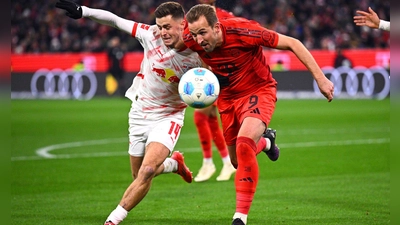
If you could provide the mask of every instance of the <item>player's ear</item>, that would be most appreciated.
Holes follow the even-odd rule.
[[[183,31],[186,27],[187,25],[187,23],[186,19],[183,19],[180,25]]]
[[[220,32],[221,28],[221,25],[218,21],[214,26],[214,30],[216,33]]]

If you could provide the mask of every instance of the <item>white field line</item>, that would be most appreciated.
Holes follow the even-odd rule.
[[[28,156],[12,157],[10,161],[27,161],[45,159],[77,158],[94,157],[102,157],[119,156],[128,155],[127,151],[111,152],[88,153],[70,154],[52,154],[49,152],[56,150],[72,148],[77,147],[99,145],[109,144],[116,143],[122,143],[127,141],[127,138],[115,138],[113,139],[89,140],[90,141],[75,142],[65,143],[47,146],[36,150],[36,156]],[[377,144],[390,143],[390,138],[378,138],[376,139],[361,139],[353,140],[331,141],[309,142],[287,143],[280,143],[279,146],[282,150],[286,149],[303,148],[309,147],[332,146],[343,146],[356,145],[373,144]],[[178,151],[185,152],[200,152],[200,146],[192,148],[182,148]]]

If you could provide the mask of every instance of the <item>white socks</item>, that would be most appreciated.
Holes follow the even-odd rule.
[[[247,224],[247,215],[245,214],[240,213],[236,212],[235,213],[233,217],[233,219],[239,218],[244,222],[242,223]]]
[[[108,217],[106,221],[111,221],[115,224],[117,225],[118,224],[125,219],[128,213],[122,206],[118,205],[111,213]]]
[[[269,138],[265,138],[266,142],[266,151],[267,151],[271,149],[271,142]]]
[[[165,158],[167,159],[163,162],[164,168],[163,173],[170,173],[176,171],[177,171],[178,167],[178,165],[176,161],[177,160],[174,160],[170,158]]]
[[[203,164],[213,164],[213,159],[211,158],[203,158]]]
[[[222,158],[223,163],[225,164],[229,163],[230,165],[231,161],[229,155],[225,156],[227,157]]]

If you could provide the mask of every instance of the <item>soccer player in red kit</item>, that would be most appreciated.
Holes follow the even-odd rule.
[[[258,183],[259,171],[256,155],[273,147],[265,138],[261,138],[265,132],[274,112],[276,100],[277,83],[272,76],[270,69],[263,54],[263,46],[276,49],[292,51],[297,57],[308,69],[317,83],[321,92],[330,102],[333,98],[334,85],[322,72],[312,55],[299,40],[286,36],[265,28],[256,22],[237,17],[218,21],[215,11],[210,5],[200,4],[191,8],[186,15],[188,26],[184,33],[184,41],[187,46],[198,53],[204,62],[210,66],[219,79],[221,90],[217,103],[222,122],[223,131],[232,163],[237,169],[235,178],[236,200],[236,211],[233,217],[232,225],[245,225]]]
[[[236,172],[236,169],[232,166],[225,141],[223,135],[217,116],[217,108],[216,103],[208,107],[200,109],[195,109],[194,114],[194,121],[198,134],[201,145],[203,157],[203,162],[198,174],[194,177],[194,181],[201,182],[209,180],[216,171],[216,168],[212,156],[212,141],[213,141],[222,159],[223,166],[219,174],[216,179],[218,181],[224,181],[229,180],[232,175]],[[198,3],[207,4],[213,6],[219,19],[226,18],[231,18],[235,16],[226,10],[216,7],[216,0],[197,0]]]

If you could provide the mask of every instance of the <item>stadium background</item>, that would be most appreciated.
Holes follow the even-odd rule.
[[[41,224],[45,225],[100,224],[114,207],[131,179],[127,150],[127,115],[130,105],[129,99],[109,97],[103,92],[106,77],[105,50],[108,39],[115,35],[120,36],[132,56],[126,63],[136,68],[140,62],[141,48],[135,40],[119,31],[95,23],[87,19],[75,20],[66,17],[62,11],[54,8],[55,1],[11,1],[11,141],[11,224]],[[277,141],[283,151],[280,160],[274,163],[259,155],[260,177],[258,188],[249,219],[249,224],[294,225],[327,224],[356,225],[400,224],[391,208],[399,202],[394,199],[390,166],[395,164],[391,156],[390,97],[378,101],[372,98],[341,99],[337,97],[329,104],[323,99],[297,100],[297,90],[313,91],[309,73],[301,69],[287,71],[277,71],[273,73],[277,79],[286,78],[279,82],[280,89],[292,91],[287,99],[280,99],[270,126],[278,130]],[[375,8],[382,19],[389,20],[389,1],[323,1],[319,0],[305,1],[263,1],[218,1],[221,7],[230,9],[238,15],[255,19],[267,27],[297,37],[326,64],[331,63],[338,46],[353,59],[355,64],[369,68],[378,65],[389,71],[390,49],[389,33],[353,26],[352,19],[356,9]],[[172,174],[159,176],[155,179],[151,190],[142,203],[130,213],[124,224],[158,225],[195,224],[220,225],[229,223],[234,209],[235,194],[232,180],[227,182],[217,182],[214,175],[209,182],[186,185],[180,177]],[[57,68],[67,70],[83,58],[89,61],[95,59],[97,63],[93,70],[99,85],[97,95],[89,101],[74,101],[73,97],[41,95],[13,95],[14,91],[31,93],[31,79],[36,71],[35,63],[50,70]],[[77,1],[82,4],[111,11],[122,17],[152,24],[154,20],[152,12],[161,1]],[[177,149],[184,152],[187,165],[195,172],[201,167],[201,150],[193,120],[193,109],[188,108]],[[138,69],[128,70],[126,80],[129,84]],[[187,10],[195,1],[181,1]],[[215,152],[215,164],[220,169],[221,163]],[[266,49],[267,56],[278,52]],[[57,99],[43,101],[42,97]]]
[[[89,99],[93,96],[108,96],[116,95],[115,89],[105,88],[113,86],[106,80],[108,64],[106,53],[109,40],[117,35],[121,40],[122,46],[127,52],[123,64],[127,72],[124,78],[125,87],[129,87],[133,78],[139,70],[141,60],[143,57],[142,48],[137,40],[118,30],[95,22],[89,19],[75,20],[65,16],[65,12],[54,7],[55,1],[11,1],[11,67],[12,71],[11,88],[11,98],[74,98]],[[328,68],[327,77],[338,72],[332,69],[339,48],[357,70],[357,80],[346,81],[353,70],[339,71],[340,78],[331,78],[339,89],[335,90],[337,97],[353,97],[380,98],[389,96],[389,85],[390,45],[389,32],[355,26],[352,19],[357,9],[365,9],[369,6],[375,9],[381,19],[390,20],[389,1],[366,0],[360,1],[326,1],[322,0],[310,1],[225,1],[219,0],[216,5],[230,11],[237,15],[256,20],[265,27],[301,40],[314,56],[321,68]],[[315,88],[308,72],[298,59],[290,52],[272,50],[265,48],[265,56],[273,71],[278,62],[282,63],[281,71],[275,71],[274,76],[278,83],[279,97],[313,98],[322,97]],[[121,17],[154,25],[153,9],[163,1],[107,1],[76,1],[81,4],[110,11]],[[57,69],[52,79],[57,82],[60,71],[69,70],[79,63],[83,63],[84,68],[94,73],[96,84],[91,83],[85,74],[76,79],[82,83],[82,95],[73,96],[73,73],[69,74],[69,94],[59,94],[61,87],[56,86],[46,93],[44,76],[54,69]],[[366,76],[376,65],[380,68],[377,73],[372,70],[373,78],[364,82]],[[197,1],[180,1],[187,11]],[[357,94],[351,93],[351,89],[356,89]],[[35,75],[39,70],[40,76],[36,79]],[[297,71],[297,76],[293,75],[293,71]],[[368,84],[363,86],[363,82]]]
[[[265,1],[249,0],[218,0],[216,5],[232,12],[236,15],[255,20],[264,26],[277,32],[295,37],[302,41],[308,49],[315,49],[334,50],[338,47],[347,49],[372,48],[389,48],[389,33],[378,30],[356,27],[352,19],[357,9],[366,10],[370,6],[377,12],[381,19],[390,20],[390,4],[388,0],[361,0],[353,1],[307,0],[303,1],[295,0]],[[47,1],[20,0],[11,2],[11,51],[16,54],[25,53],[68,52],[103,52],[106,48],[106,44],[112,36],[120,36],[123,43],[127,45],[128,51],[141,51],[141,46],[134,38],[116,29],[99,24],[88,19],[74,20],[64,15],[64,11],[54,7],[56,0]],[[120,17],[149,24],[154,24],[154,8],[164,1],[158,0],[139,1],[135,0],[117,0],[113,1],[107,0],[95,1],[87,0],[79,1],[77,3],[91,7],[104,9],[112,12]],[[184,5],[185,10],[196,4],[196,0],[180,0],[179,2]]]

